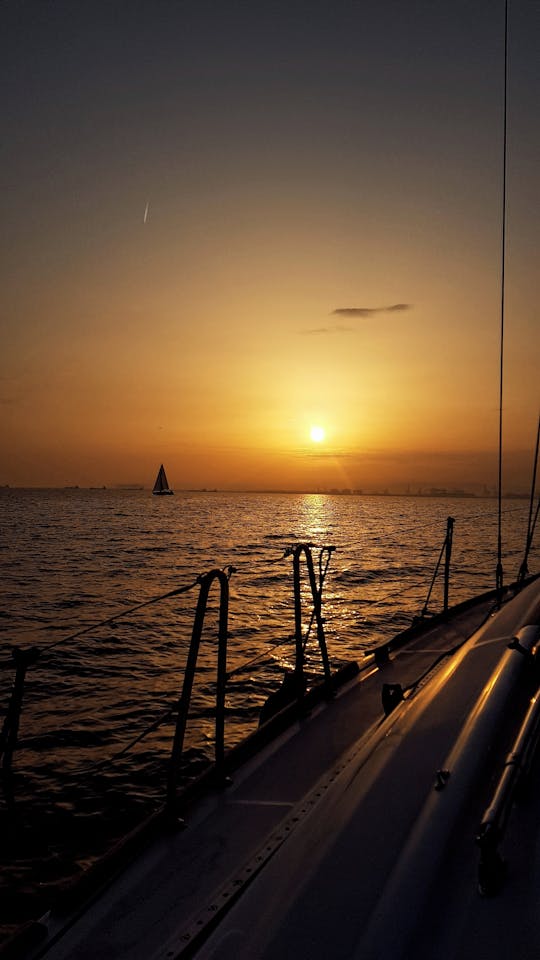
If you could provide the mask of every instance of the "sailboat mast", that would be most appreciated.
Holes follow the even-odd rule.
[[[502,458],[503,436],[503,398],[505,299],[506,232],[506,217],[507,167],[507,111],[508,73],[508,0],[505,0],[504,45],[503,144],[502,169],[502,211],[501,234],[501,295],[500,320],[499,394],[498,481],[498,534],[496,580],[496,589],[500,597],[503,587],[502,540]]]

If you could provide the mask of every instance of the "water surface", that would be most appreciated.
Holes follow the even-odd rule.
[[[179,695],[198,593],[197,576],[215,568],[234,568],[230,581],[229,646],[226,739],[229,747],[256,727],[261,706],[294,663],[292,565],[287,549],[302,542],[335,547],[323,586],[325,630],[332,665],[363,657],[365,650],[409,625],[423,607],[444,540],[448,515],[455,518],[450,593],[451,604],[495,586],[497,507],[495,500],[267,494],[185,493],[165,498],[152,497],[148,491],[76,490],[0,490],[2,524],[0,618],[1,659],[0,702],[5,708],[13,675],[10,646],[38,646],[42,656],[27,676],[18,750],[14,758],[17,829],[12,831],[13,849],[6,854],[7,875],[16,889],[44,891],[81,869],[119,835],[162,800],[174,718],[167,715]],[[213,755],[212,705],[216,658],[217,598],[214,592],[205,632],[187,739],[190,766],[195,771]],[[524,500],[504,503],[504,565],[508,581],[517,575],[524,547],[528,505]],[[315,674],[321,667],[317,645],[307,640],[308,669]],[[437,578],[429,606],[434,613],[442,606],[442,579]],[[133,610],[135,606],[183,586],[186,593]],[[74,638],[82,629],[122,613],[122,617]],[[304,629],[311,618],[306,596]]]

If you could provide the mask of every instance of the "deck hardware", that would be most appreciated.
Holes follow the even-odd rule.
[[[537,693],[531,701],[511,750],[507,755],[490,803],[484,814],[475,840],[480,848],[480,859],[478,869],[478,889],[483,896],[494,896],[501,888],[505,877],[506,869],[505,861],[498,850],[503,838],[512,811],[517,790],[533,761],[540,737],[540,697]]]
[[[450,566],[453,538],[454,518],[448,516],[446,534],[435,569],[425,602],[419,617],[414,619],[422,620],[432,615],[428,608],[432,592],[439,570],[444,555],[444,583],[443,612],[447,614],[449,607],[449,588]]]
[[[304,669],[306,659],[305,652],[313,624],[315,623],[318,643],[323,669],[326,698],[330,700],[337,696],[329,660],[324,626],[326,621],[322,614],[322,594],[324,582],[332,554],[337,549],[333,546],[323,546],[319,548],[318,567],[318,578],[315,571],[312,543],[302,543],[286,550],[283,557],[293,557],[294,628],[295,660],[294,669],[285,672],[281,685],[278,690],[269,695],[259,714],[259,726],[264,724],[277,714],[296,703],[300,716],[309,713],[305,698],[307,687]],[[301,555],[304,554],[312,605],[307,631],[303,629],[303,604],[301,576]]]
[[[446,786],[450,778],[451,774],[449,770],[445,769],[440,769],[436,771],[434,788],[438,791],[442,791]]]
[[[534,659],[534,651],[528,649],[522,645],[517,637],[513,637],[511,641],[508,644],[508,649],[515,650],[527,658]]]
[[[387,717],[403,699],[403,686],[399,683],[383,683],[381,693],[383,710]]]
[[[383,644],[375,648],[374,653],[375,664],[379,667],[385,664],[389,661],[389,644]]]
[[[213,772],[213,774],[210,779],[211,783],[218,788],[227,788],[233,785],[234,781],[230,775],[224,773],[223,769],[216,768]]]
[[[331,675],[324,628],[324,620],[322,614],[322,588],[334,546],[322,547],[319,556],[319,581],[317,585],[312,552],[312,544],[301,543],[292,548],[295,625],[295,641],[296,653],[295,672],[298,676],[300,690],[302,686],[305,644],[302,629],[302,611],[300,561],[302,553],[304,554],[313,604],[310,626],[315,619],[317,627],[317,635],[326,683],[331,689]],[[323,571],[322,563],[323,554],[326,554],[326,564]]]
[[[13,754],[16,747],[24,692],[26,673],[29,667],[35,664],[39,658],[41,653],[40,649],[34,646],[26,650],[14,645],[11,652],[16,671],[10,698],[0,737],[0,756],[2,760],[3,788],[8,805],[12,805],[14,801],[10,777]]]
[[[274,692],[270,694],[260,710],[259,717],[259,725],[262,725],[285,708],[296,702],[302,705],[306,687],[305,678],[302,670],[295,669],[294,671],[290,670],[285,671],[280,687]]]
[[[183,830],[187,827],[187,822],[182,816],[178,815],[172,810],[165,809],[164,813],[166,828],[172,832]]]
[[[497,849],[500,839],[500,832],[493,822],[482,823],[480,832],[475,839],[480,848],[480,860],[478,868],[478,891],[481,896],[488,897],[496,895],[502,888],[506,877],[507,865]]]

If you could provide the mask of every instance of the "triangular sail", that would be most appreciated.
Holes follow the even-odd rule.
[[[159,469],[153,489],[153,494],[163,494],[165,493],[172,494],[173,491],[169,488],[168,482],[163,464],[162,464]]]
[[[168,488],[168,483],[164,467],[165,466],[161,465],[157,476],[155,485],[153,489],[162,490]]]

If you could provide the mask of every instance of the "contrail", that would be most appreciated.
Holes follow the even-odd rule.
[[[149,210],[149,202],[147,202],[146,205],[144,214],[143,223],[146,224]]]

